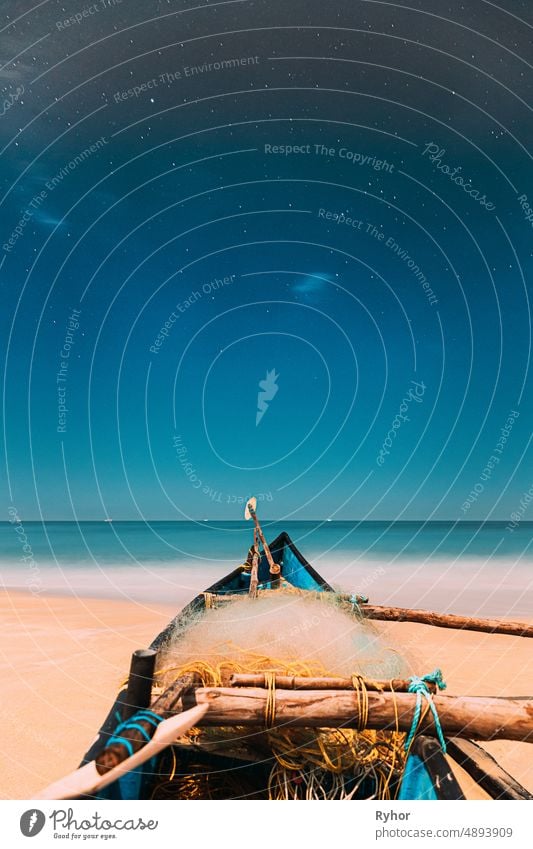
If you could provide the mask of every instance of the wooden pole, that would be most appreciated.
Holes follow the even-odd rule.
[[[280,675],[276,674],[276,687],[281,689],[292,690],[354,690],[352,678],[330,677],[308,677]],[[363,680],[367,690],[378,691],[408,692],[409,681],[400,679],[377,680],[365,678]],[[231,687],[263,687],[267,686],[263,673],[254,674],[236,673],[230,676],[229,683]],[[430,683],[428,686],[431,692],[436,692],[436,686]]]
[[[254,522],[254,524],[260,540],[262,544],[272,577],[272,579],[275,584],[279,584],[280,578],[280,568],[278,564],[275,564],[268,545],[265,538],[257,516],[255,510],[255,502],[249,501],[247,505],[247,508]]]
[[[97,737],[92,743],[83,760],[82,765],[95,759],[103,750],[108,739],[112,735],[117,724],[117,712],[120,716],[121,721],[128,719],[138,710],[150,706],[154,669],[158,651],[151,649],[141,649],[133,652],[131,659],[129,675],[126,687],[120,692]]]
[[[236,593],[229,593],[217,594],[213,594],[215,602],[223,604],[242,600],[242,594]],[[339,594],[335,593],[335,599],[346,601],[352,604],[355,602],[359,605],[365,605],[366,597],[357,595],[353,596],[346,594]],[[302,596],[309,596],[312,594],[318,601],[330,591],[324,591],[318,590],[312,591],[300,590]],[[262,592],[268,592],[268,590],[262,590]],[[361,607],[361,611],[365,608]]]
[[[260,555],[259,554],[259,550],[257,542],[257,530],[254,530],[254,538],[251,573],[250,579],[249,594],[250,598],[257,598],[258,592],[258,571]]]
[[[120,711],[122,720],[127,719],[140,709],[149,707],[151,700],[151,694],[157,651],[149,649],[141,649],[133,652],[131,659],[130,670],[126,689],[120,699],[121,707]]]
[[[486,698],[438,695],[433,698],[444,734],[481,740],[504,739],[533,742],[533,699],[520,701],[507,698]],[[275,726],[329,727],[357,727],[360,707],[357,693],[353,691],[275,690]],[[198,688],[183,696],[183,709],[198,705],[208,704],[208,711],[200,724],[212,726],[264,726],[268,692],[263,688]],[[368,692],[368,728],[395,730],[397,711],[399,731],[410,731],[416,703],[415,694]],[[431,712],[427,711],[418,729],[422,733],[435,736],[436,730]]]
[[[483,632],[494,633],[533,638],[533,625],[523,623],[501,620],[485,619],[437,613],[423,610],[362,604],[360,610],[367,618],[375,620],[413,622],[446,628],[470,630]]]

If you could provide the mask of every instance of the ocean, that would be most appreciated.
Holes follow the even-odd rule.
[[[411,522],[291,521],[283,523],[264,522],[265,535],[271,540],[284,528],[305,556],[331,584],[345,591],[359,591],[370,597],[372,603],[416,607],[469,615],[533,618],[533,522],[521,522],[511,532],[505,522]],[[0,580],[4,587],[29,589],[36,594],[73,594],[91,597],[125,598],[144,604],[165,602],[178,607],[243,561],[251,541],[251,524],[244,522],[98,522],[0,522]]]

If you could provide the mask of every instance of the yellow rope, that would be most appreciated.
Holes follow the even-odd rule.
[[[391,751],[390,770],[384,781],[382,792],[387,794],[389,797],[389,788],[396,764],[398,752],[397,747],[392,747]],[[393,682],[391,678],[390,683],[390,690],[393,696],[393,700],[395,721],[395,732],[394,732],[396,739],[402,739],[405,735],[400,735],[399,728],[399,718],[398,707],[396,699],[396,694],[393,687]],[[402,743],[399,744],[401,747]]]
[[[368,702],[368,692],[362,675],[358,674],[352,674],[352,684],[356,694],[357,702],[358,730],[363,731],[366,729],[368,721],[368,713],[369,709]]]
[[[265,686],[267,693],[265,708],[265,726],[268,730],[273,727],[275,721],[276,711],[276,673],[271,671],[264,671]]]
[[[276,696],[275,691],[276,673],[305,677],[328,675],[320,663],[294,660],[284,661],[234,646],[241,656],[240,660],[229,660],[222,655],[228,650],[228,642],[219,645],[221,660],[209,662],[200,659],[182,666],[171,666],[158,670],[158,678],[173,672],[173,678],[189,673],[197,674],[204,686],[219,686],[227,684],[231,674],[241,672],[262,672],[265,678],[266,699],[265,720],[269,745],[275,762],[269,783],[269,798],[352,798],[347,788],[348,777],[355,774],[357,786],[366,778],[373,778],[376,788],[372,798],[383,800],[391,799],[390,785],[396,770],[402,767],[405,760],[403,749],[404,734],[400,733],[397,704],[394,700],[395,720],[395,731],[376,731],[367,728],[369,711],[368,694],[362,675],[354,674],[352,680],[357,699],[358,729],[319,729],[274,727],[276,715]],[[193,782],[192,778],[180,787],[188,798],[199,798],[202,792],[198,786],[193,797]],[[327,797],[321,794],[326,775],[339,777],[326,781],[330,785]],[[209,734],[209,729],[197,729],[194,733]],[[202,776],[205,793],[207,787]],[[314,771],[312,780],[309,770]]]

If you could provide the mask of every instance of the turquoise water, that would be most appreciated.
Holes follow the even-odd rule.
[[[376,603],[390,603],[475,614],[533,617],[533,523],[522,522],[511,532],[504,522],[483,523],[413,522],[308,522],[264,523],[266,537],[271,539],[284,528],[306,557],[327,580],[342,589],[363,591]],[[161,522],[64,522],[0,524],[0,579],[5,587],[26,587],[37,593],[63,593],[128,598],[143,602],[168,602],[177,606],[243,561],[252,538],[250,524],[243,522]]]

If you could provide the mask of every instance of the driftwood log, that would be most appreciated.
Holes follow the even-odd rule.
[[[308,677],[280,675],[276,675],[275,682],[277,688],[291,690],[354,690],[352,678],[330,677]],[[409,681],[401,679],[378,680],[363,678],[363,683],[368,691],[408,692]],[[231,687],[263,687],[267,686],[264,673],[234,673],[230,678],[229,682]],[[436,685],[429,683],[427,685],[430,692],[436,692]]]
[[[511,621],[476,618],[439,613],[423,610],[362,604],[360,610],[367,618],[375,620],[413,622],[446,628],[477,631],[533,638],[533,625]]]
[[[439,695],[433,698],[444,734],[481,740],[504,739],[533,742],[533,699],[516,701],[510,698],[489,698]],[[352,690],[275,690],[275,726],[331,727],[357,727],[359,716],[358,695]],[[184,694],[182,700],[184,709],[199,704],[208,704],[208,711],[200,723],[204,726],[264,726],[268,691],[263,688],[210,688],[196,688]],[[405,693],[368,692],[368,728],[394,730],[396,710],[398,715],[398,727],[400,731],[410,731],[416,703],[416,695]],[[420,732],[432,736],[437,735],[431,712],[426,711],[419,726]]]

